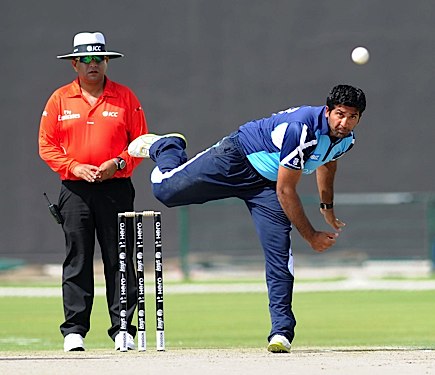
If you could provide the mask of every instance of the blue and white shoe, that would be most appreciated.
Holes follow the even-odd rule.
[[[274,353],[289,353],[291,348],[291,345],[289,341],[285,336],[277,334],[272,337],[267,348],[268,351]]]
[[[130,156],[141,158],[149,158],[149,151],[151,146],[157,141],[163,138],[175,137],[180,138],[186,143],[186,139],[185,139],[184,135],[177,133],[171,133],[163,135],[158,135],[149,133],[140,136],[131,142],[128,147],[128,152]]]

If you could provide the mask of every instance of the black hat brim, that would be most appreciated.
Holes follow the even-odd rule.
[[[63,55],[58,55],[57,58],[60,59],[73,59],[77,57],[92,55],[97,56],[106,56],[110,58],[111,59],[117,58],[124,57],[124,55],[120,53],[116,52],[104,51],[100,52],[83,52],[71,53]]]

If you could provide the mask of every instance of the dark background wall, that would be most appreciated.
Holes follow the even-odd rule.
[[[75,76],[70,64],[56,59],[56,55],[71,51],[73,34],[82,31],[102,31],[106,36],[108,48],[125,53],[126,57],[110,62],[108,74],[111,79],[130,86],[142,102],[151,132],[181,131],[189,138],[188,150],[191,155],[207,147],[246,121],[299,104],[322,105],[330,88],[339,83],[358,85],[367,93],[368,107],[357,130],[357,147],[340,163],[336,192],[432,191],[434,187],[432,143],[435,138],[435,127],[432,121],[435,74],[435,2],[411,2],[402,0],[332,1],[282,0],[209,0],[117,1],[113,0],[75,1],[43,0],[36,2],[24,0],[3,0],[0,13],[1,77],[1,194],[0,257],[24,258],[37,262],[61,262],[63,258],[63,237],[60,229],[49,216],[42,194],[44,190],[56,201],[60,185],[57,175],[38,158],[37,137],[40,115],[46,101],[55,88],[73,80]],[[136,209],[159,209],[163,211],[168,252],[177,252],[176,210],[167,210],[151,196],[148,178],[152,163],[145,161],[138,169],[134,178],[137,194]],[[368,46],[372,58],[367,65],[357,66],[350,61],[350,51],[357,45]],[[306,177],[301,186],[301,193],[315,193],[313,177]]]

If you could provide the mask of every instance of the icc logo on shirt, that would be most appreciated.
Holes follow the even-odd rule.
[[[103,111],[103,114],[102,112],[103,117],[112,117],[117,118],[118,116],[118,112],[115,112]]]

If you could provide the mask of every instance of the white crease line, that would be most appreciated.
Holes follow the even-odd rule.
[[[364,290],[435,290],[435,281],[419,281],[415,282],[407,281],[386,281],[364,280],[346,280],[346,281],[312,283],[296,283],[294,289],[294,293],[303,292],[341,291]],[[210,293],[260,293],[267,291],[266,284],[240,284],[198,284],[176,285],[164,285],[164,294]],[[62,293],[60,287],[33,288],[27,287],[0,287],[0,297],[61,297]],[[105,296],[105,287],[97,287],[95,290],[95,295],[100,296]],[[155,292],[153,285],[146,285],[146,294],[154,294]]]

